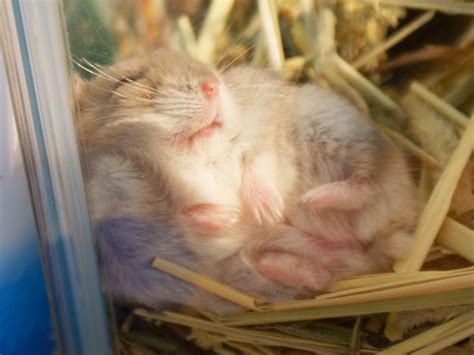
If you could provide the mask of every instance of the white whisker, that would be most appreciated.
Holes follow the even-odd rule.
[[[85,58],[82,58],[82,60],[99,73],[103,75],[103,77],[109,78],[112,81],[120,83],[122,81],[104,72],[99,66],[95,65],[89,61]],[[153,88],[144,86],[139,83],[128,78],[122,74],[118,73],[121,77],[129,82],[132,86],[136,86],[139,89],[148,93],[157,93]],[[108,69],[113,70],[112,66]]]

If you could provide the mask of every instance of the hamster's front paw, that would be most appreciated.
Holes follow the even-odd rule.
[[[302,203],[308,204],[315,208],[328,208],[343,209],[347,210],[360,208],[370,202],[373,198],[375,194],[376,189],[367,183],[355,181],[349,179],[347,180],[337,181],[328,183],[315,187],[304,194],[301,200]]]
[[[272,225],[283,219],[283,213],[284,203],[279,191],[262,179],[255,176],[248,179],[243,187],[244,191],[244,197],[253,215],[259,224],[265,224]]]
[[[182,210],[182,215],[186,224],[193,229],[199,232],[214,233],[233,225],[240,219],[240,212],[238,208],[229,206],[217,205],[209,203],[204,203],[202,204],[195,204]]]

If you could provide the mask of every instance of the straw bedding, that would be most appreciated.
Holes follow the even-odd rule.
[[[197,347],[221,354],[384,353],[430,354],[443,350],[447,353],[471,353],[474,330],[474,176],[472,154],[474,146],[474,3],[467,1],[420,0],[350,0],[344,1],[278,0],[240,1],[224,0],[202,1],[175,1],[170,3],[144,1],[122,1],[111,17],[110,31],[118,39],[116,51],[123,57],[161,45],[175,46],[208,63],[223,62],[227,64],[249,62],[281,71],[288,80],[300,82],[313,81],[346,96],[390,138],[406,152],[418,184],[423,207],[416,233],[416,245],[409,258],[395,263],[394,272],[380,275],[365,275],[338,282],[327,292],[312,299],[283,304],[259,304],[252,296],[241,293],[206,277],[159,259],[155,259],[154,266],[246,307],[252,311],[221,318],[198,310],[156,313],[141,309],[133,310],[121,325],[119,347],[123,353],[143,354],[174,352],[183,336],[197,346],[186,344],[189,353],[198,353]]]

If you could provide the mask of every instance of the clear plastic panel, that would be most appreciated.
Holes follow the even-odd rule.
[[[93,242],[89,220],[70,104],[67,53],[62,21],[61,4],[57,1],[8,1],[2,3],[1,20],[1,37],[5,55],[14,111],[31,191],[39,239],[41,246],[56,327],[59,350],[65,354],[105,354],[110,352],[110,344]]]

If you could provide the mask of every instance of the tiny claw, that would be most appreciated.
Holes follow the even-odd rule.
[[[284,203],[278,191],[272,187],[261,183],[254,183],[248,187],[250,191],[247,193],[247,198],[253,214],[256,220],[260,225],[267,224],[273,225],[274,224],[283,218],[283,209]]]
[[[267,223],[271,225],[274,224],[283,218],[283,216],[280,208],[279,207],[278,203],[274,205],[276,207],[268,208],[268,206],[261,206],[260,210],[256,210],[255,209],[254,214],[256,214],[259,224],[263,225],[261,224]]]

